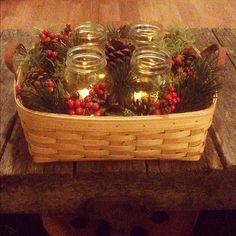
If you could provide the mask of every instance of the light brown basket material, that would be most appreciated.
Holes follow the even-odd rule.
[[[145,160],[152,159],[196,161],[199,160],[204,149],[208,129],[211,125],[216,103],[216,101],[209,108],[200,111],[176,114],[154,116],[116,117],[95,117],[75,116],[38,112],[30,110],[24,107],[15,95],[16,105],[28,144],[29,150],[35,162],[74,161],[103,160],[136,160],[141,159]],[[24,52],[24,45],[13,42],[8,45],[5,51],[4,58],[7,67],[15,74],[16,80],[15,84],[21,84],[23,80],[21,69],[16,74],[13,61],[13,55],[16,50]],[[225,49],[218,45],[214,44],[201,52],[201,56],[206,56],[218,50],[218,57],[217,64],[218,68],[223,68],[226,58],[226,53]]]
[[[113,117],[95,117],[75,116],[38,112],[27,109],[21,103],[19,99],[15,97],[18,112],[24,131],[25,136],[28,143],[30,154],[32,155],[35,162],[72,161],[101,160],[130,160],[145,159],[182,160],[195,161],[199,160],[204,149],[207,131],[211,124],[215,107],[215,103],[209,108],[201,111],[157,116]],[[18,84],[22,83],[22,73],[19,71]]]

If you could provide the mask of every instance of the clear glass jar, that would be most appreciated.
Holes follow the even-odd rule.
[[[129,36],[136,48],[138,47],[145,46],[149,45],[153,43],[153,41],[159,40],[159,39],[163,38],[163,33],[161,27],[157,25],[153,24],[145,24],[139,23],[141,24],[135,24],[130,27]]]
[[[151,96],[157,96],[156,92],[157,88],[163,81],[163,74],[165,74],[170,66],[170,58],[169,54],[155,46],[147,46],[141,47],[136,49],[133,53],[131,60],[132,70],[132,75],[135,79],[138,84],[139,91],[134,92],[134,98],[139,100],[144,97]]]
[[[100,24],[88,21],[81,24],[75,28],[75,40],[77,43],[77,45],[96,46],[104,47],[106,40],[106,30],[104,26]]]
[[[105,80],[107,76],[106,65],[107,64],[105,54],[102,49],[98,47],[77,46],[68,50],[66,61],[65,77],[63,83],[68,92],[73,93],[78,93],[82,98],[88,95],[90,87],[99,81]]]

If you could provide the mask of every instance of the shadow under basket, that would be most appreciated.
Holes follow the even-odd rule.
[[[170,160],[195,161],[199,160],[204,150],[207,133],[212,122],[216,101],[208,108],[203,110],[192,112],[164,115],[122,117],[118,116],[108,117],[104,116],[98,117],[76,116],[39,112],[30,110],[24,107],[15,94],[16,105],[17,109],[28,145],[29,151],[33,158],[33,161],[38,163],[62,161],[118,160]],[[21,84],[23,77],[20,69],[18,75],[17,84]]]

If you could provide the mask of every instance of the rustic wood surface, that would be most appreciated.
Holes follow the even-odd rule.
[[[197,39],[197,46],[201,49],[214,42],[219,42],[227,47],[229,59],[224,73],[222,77],[223,86],[219,99],[213,123],[208,135],[206,148],[204,154],[199,162],[157,161],[126,161],[61,163],[39,164],[33,163],[29,155],[19,119],[16,115],[13,94],[12,75],[6,70],[5,65],[1,61],[1,92],[0,96],[1,112],[1,135],[0,186],[1,212],[75,212],[87,199],[101,198],[105,199],[110,198],[118,199],[122,197],[127,198],[133,197],[139,201],[150,201],[161,209],[223,209],[236,207],[236,190],[235,186],[236,174],[236,138],[236,112],[233,108],[236,89],[236,68],[234,63],[235,47],[235,30],[225,29],[193,29]],[[32,31],[14,30],[3,30],[1,34],[1,54],[7,41],[20,40],[29,48],[31,44]]]
[[[165,25],[169,24],[178,23],[183,26],[196,27],[236,27],[236,0],[148,0],[72,0],[40,0],[36,1],[28,0],[0,0],[1,28],[17,28],[19,29],[24,28],[43,27],[52,23],[58,25],[62,26],[67,23],[71,23],[74,25],[86,20],[99,21],[105,23],[108,21],[118,21],[122,20],[129,21],[158,21]]]

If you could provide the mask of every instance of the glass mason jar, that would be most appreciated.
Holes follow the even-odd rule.
[[[168,53],[154,46],[147,46],[143,47],[138,47],[133,53],[131,60],[132,70],[132,75],[137,83],[138,90],[134,94],[134,99],[139,100],[145,97],[156,97],[158,96],[157,92],[158,88],[163,81],[163,76],[167,71],[170,66],[170,57]]]
[[[71,93],[75,93],[79,94],[81,98],[85,97],[89,94],[89,90],[93,85],[99,81],[106,79],[107,75],[106,66],[107,63],[104,51],[98,47],[77,46],[68,50],[66,61],[65,77],[63,83],[66,89]]]
[[[104,47],[106,40],[106,30],[104,26],[100,24],[88,21],[81,24],[75,28],[75,40],[77,43],[77,45],[96,46]]]
[[[154,40],[155,41],[160,39],[163,37],[163,33],[161,27],[157,25],[153,24],[145,24],[139,23],[141,24],[135,24],[130,27],[129,36],[136,48],[138,47],[145,46],[152,44]]]

